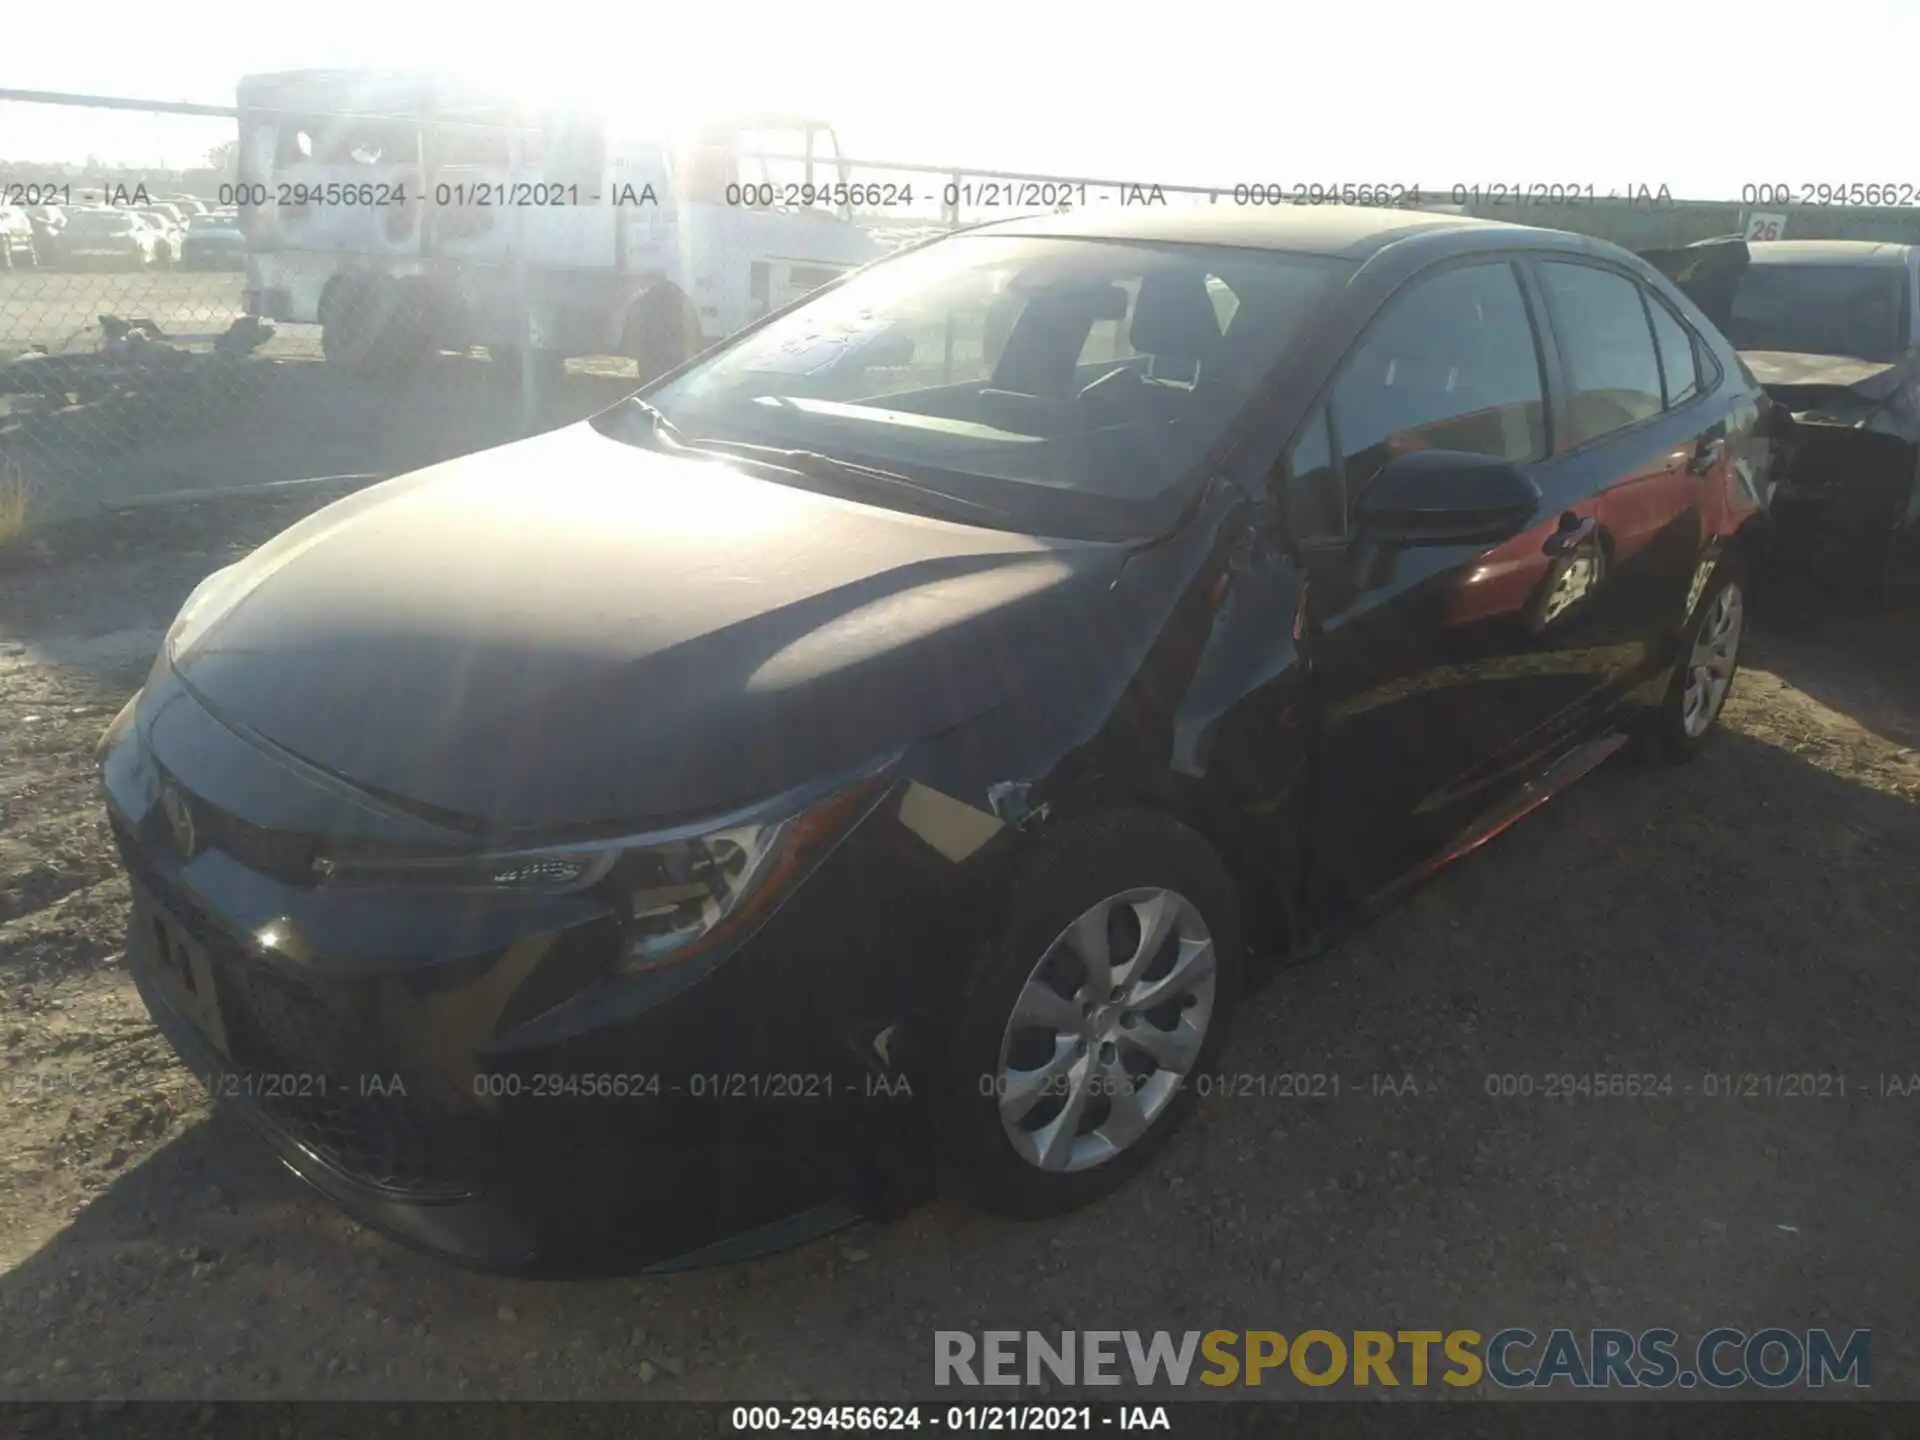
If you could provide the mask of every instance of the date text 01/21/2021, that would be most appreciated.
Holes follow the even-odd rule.
[[[572,183],[533,181],[480,181],[438,182],[431,186],[410,187],[402,182],[245,182],[220,185],[217,195],[219,205],[253,207],[386,209],[422,204],[430,197],[437,208],[569,208],[607,204],[617,208],[656,207],[663,202],[652,183],[618,182],[604,192]]]
[[[912,1432],[925,1427],[957,1434],[1050,1432],[1089,1433],[1099,1430],[1170,1432],[1173,1428],[1166,1406],[1134,1404],[1086,1405],[979,1404],[946,1406],[911,1404],[819,1406],[811,1404],[733,1406],[729,1416],[730,1429],[736,1432],[810,1433],[821,1432]]]

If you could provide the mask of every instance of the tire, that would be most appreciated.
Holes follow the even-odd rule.
[[[962,993],[950,1049],[942,1152],[952,1185],[983,1210],[1026,1219],[1066,1213],[1110,1193],[1145,1166],[1187,1118],[1198,1097],[1192,1080],[1219,1055],[1240,996],[1244,967],[1238,895],[1226,866],[1199,834],[1169,816],[1129,809],[1072,821],[1045,840],[1014,886],[1007,927],[975,963]],[[1169,1003],[1131,1014],[1118,999],[1086,1012],[1087,946],[1135,972],[1123,985],[1135,997],[1181,973]],[[1144,955],[1145,927],[1156,914],[1168,922],[1163,944]],[[1113,1086],[1127,1085],[1136,1104],[1127,1120],[1112,1102]],[[1179,1058],[1164,1065],[1145,1053],[1150,1026],[1156,1053]],[[1015,1025],[1017,1005],[1044,1023]],[[1040,1076],[1054,1088],[1032,1100]],[[1103,1074],[1106,1085],[1083,1083]]]
[[[322,299],[319,314],[322,330],[322,354],[326,362],[352,372],[363,367],[369,349],[368,290],[364,285],[346,285],[329,289]]]
[[[669,285],[659,285],[633,302],[623,327],[621,352],[636,362],[640,382],[645,383],[680,365],[701,347],[702,339],[696,316],[686,298]]]
[[[1657,763],[1684,763],[1699,754],[1719,728],[1720,716],[1738,670],[1739,656],[1751,611],[1748,569],[1737,552],[1723,555],[1700,597],[1682,635],[1674,675],[1661,705],[1652,713],[1637,740],[1640,754]],[[1724,667],[1695,678],[1703,657],[1718,651]],[[1731,624],[1730,640],[1713,641],[1713,634],[1727,635]],[[1696,699],[1704,705],[1704,713],[1696,707]],[[1718,681],[1716,690],[1707,680]]]
[[[351,374],[389,378],[413,369],[431,352],[434,341],[431,312],[424,299],[408,287],[379,281],[350,283],[327,293],[321,308],[323,358]]]

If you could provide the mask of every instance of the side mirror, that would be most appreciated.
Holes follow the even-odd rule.
[[[1358,533],[1377,541],[1404,545],[1493,542],[1509,538],[1534,517],[1543,497],[1538,485],[1518,467],[1507,461],[1465,452],[1430,450],[1403,453],[1388,460],[1357,500],[1356,517]]]

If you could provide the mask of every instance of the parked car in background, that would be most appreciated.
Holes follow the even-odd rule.
[[[235,212],[198,214],[190,220],[183,239],[180,253],[183,266],[189,269],[212,270],[245,270],[246,242]]]
[[[41,263],[57,263],[61,254],[61,234],[67,218],[65,209],[58,205],[46,204],[23,207],[33,230],[35,248]]]
[[[103,207],[71,211],[62,235],[62,261],[73,268],[150,268],[158,264],[162,234],[133,211]]]
[[[1708,744],[1737,668],[1746,612],[1746,549],[1765,485],[1761,391],[1705,315],[1654,270],[1605,241],[1418,211],[1290,207],[1043,216],[976,227],[883,260],[757,323],[590,421],[377,485],[316,513],[195,590],[99,751],[108,812],[134,891],[128,965],[160,1029],[302,1176],[370,1223],[420,1246],[484,1266],[554,1272],[728,1257],[792,1240],[945,1174],[986,1208],[1029,1217],[1083,1206],[1136,1172],[1190,1112],[1228,1034],[1251,957],[1306,952],[1523,816],[1628,743],[1679,761]]]
[[[1777,472],[1770,553],[1780,562],[1809,568],[1828,580],[1883,595],[1920,577],[1920,246],[1857,241],[1747,242],[1736,237],[1648,255],[1711,314],[1766,392],[1792,416],[1791,456]]]
[[[180,256],[185,236],[185,225],[167,209],[155,207],[143,207],[133,212],[155,232],[156,240],[154,249],[157,263],[164,266],[170,264]]]
[[[0,206],[0,268],[29,267],[38,264],[39,254],[32,222],[22,207]]]

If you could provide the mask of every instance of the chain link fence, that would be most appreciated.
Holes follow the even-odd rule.
[[[376,375],[327,363],[322,325],[249,316],[247,247],[239,216],[238,116],[194,112],[208,107],[77,106],[0,101],[0,490],[0,541],[32,524],[177,496],[338,475],[384,475],[513,438],[531,428],[588,413],[620,393],[620,368],[569,393],[557,386],[537,415],[521,414],[518,379],[473,346]]]
[[[388,475],[576,419],[611,403],[652,373],[868,259],[969,222],[1035,210],[1289,203],[1291,186],[1215,187],[983,171],[847,159],[815,121],[743,126],[680,154],[613,140],[589,117],[526,114],[441,93],[393,111],[329,106],[295,87],[240,97],[234,108],[0,92],[0,543],[32,523],[201,493],[323,477]],[[1639,249],[1740,231],[1747,211],[1737,204],[1474,206],[1436,190],[1418,204],[1601,234]],[[1920,240],[1914,213],[1796,212],[1791,233]]]

